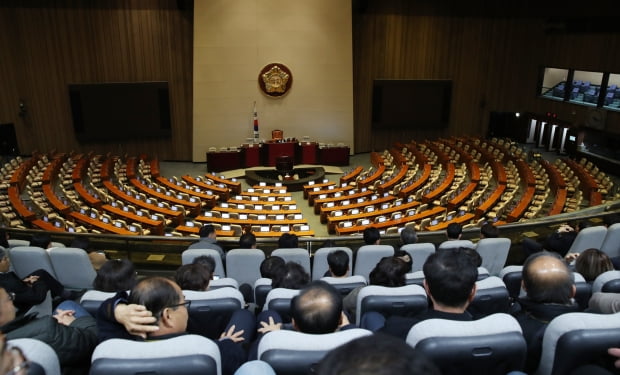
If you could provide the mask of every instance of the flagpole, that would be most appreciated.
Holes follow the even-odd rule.
[[[254,143],[257,144],[259,143],[259,135],[258,118],[256,106],[256,101],[254,101],[253,108],[253,127],[254,139]]]

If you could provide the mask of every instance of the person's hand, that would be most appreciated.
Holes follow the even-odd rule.
[[[338,329],[339,329],[350,324],[350,322],[347,316],[344,312],[341,312],[341,320],[339,326],[338,324]]]
[[[232,325],[229,329],[229,330],[222,333],[220,337],[220,340],[227,339],[229,339],[236,343],[244,341],[244,337],[243,339],[242,335],[244,332],[244,330],[236,331],[235,333],[235,325]]]
[[[5,374],[9,374],[22,375],[27,374],[28,370],[27,361],[19,347],[13,347],[9,348],[6,342],[6,337],[0,331],[0,373]]]
[[[565,256],[565,260],[569,263],[576,260],[579,256],[579,253],[569,253]]]
[[[612,348],[608,349],[608,354],[617,358],[614,364],[616,368],[620,368],[620,348]]]
[[[269,317],[269,322],[260,321],[261,328],[258,328],[257,332],[261,333],[265,333],[273,331],[280,330],[282,325],[282,323],[278,323],[276,324],[273,319],[273,317]]]
[[[68,326],[74,321],[76,320],[75,315],[74,317],[75,311],[73,310],[65,310],[57,309],[55,314],[52,316],[59,322],[57,323],[62,324]]]
[[[575,231],[574,230],[570,225],[566,224],[562,224],[558,229],[559,234],[560,233],[567,232]]]
[[[114,310],[114,316],[117,322],[123,325],[130,334],[139,336],[145,339],[149,333],[156,332],[160,328],[154,324],[157,320],[145,306],[134,304],[118,304]]]
[[[22,281],[30,285],[31,285],[38,281],[39,277],[40,276],[32,275],[23,279]]]

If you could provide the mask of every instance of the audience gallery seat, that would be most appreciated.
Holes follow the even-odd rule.
[[[596,278],[592,284],[592,293],[601,292],[616,293],[620,293],[620,271],[612,270],[613,271],[608,271],[601,274]]]
[[[467,309],[472,315],[476,319],[496,313],[508,313],[510,308],[510,295],[503,281],[499,277],[491,276],[476,282],[477,289],[474,298]]]
[[[265,258],[265,254],[262,250],[256,249],[232,249],[226,253],[226,275],[237,280],[240,285],[247,284],[251,286],[261,277],[260,272],[260,265]]]
[[[57,247],[49,250],[48,253],[53,267],[60,283],[67,288],[76,289],[92,289],[94,280],[96,276],[96,272],[88,255],[84,249],[63,247]]]
[[[91,359],[90,375],[107,375],[111,374],[122,375],[154,374],[163,375],[221,375],[221,359],[219,349],[213,341],[203,336],[188,334],[168,339],[151,341],[137,341],[121,339],[110,339],[99,344],[95,349]]]
[[[484,238],[477,242],[476,250],[480,255],[482,259],[482,267],[486,268],[489,272],[489,274],[495,276],[499,274],[506,262],[510,248],[511,242],[509,238]]]
[[[360,286],[366,286],[367,284],[366,280],[363,276],[357,275],[346,277],[324,277],[319,279],[326,282],[336,288],[340,293],[344,297],[350,293],[354,289]]]
[[[568,252],[571,253],[580,253],[586,250],[591,248],[600,249],[603,242],[605,238],[607,232],[607,228],[603,226],[596,226],[592,227],[587,227],[579,231]]]
[[[600,248],[600,250],[607,254],[611,258],[620,256],[620,223],[615,223],[607,228],[607,232],[603,242]]]
[[[25,246],[19,246],[10,249],[9,256],[12,266],[15,272],[20,279],[24,278],[34,271],[40,269],[47,271],[50,275],[57,279],[57,277],[47,251],[39,247]]]
[[[399,249],[406,251],[410,256],[412,260],[412,268],[411,272],[421,271],[426,260],[431,254],[435,252],[435,245],[431,243],[416,243],[414,244],[408,244],[404,245]]]
[[[271,254],[271,256],[278,256],[282,258],[286,262],[295,262],[301,265],[304,269],[309,275],[311,274],[310,257],[308,252],[306,249],[298,248],[280,248],[274,250]]]
[[[370,272],[374,269],[378,262],[384,257],[393,256],[395,251],[391,245],[364,245],[357,250],[353,275],[363,275],[368,280]]]
[[[189,249],[182,252],[182,265],[191,264],[195,258],[203,255],[210,256],[215,260],[215,265],[214,276],[226,277],[222,260],[220,255],[218,251],[213,249]]]
[[[300,293],[300,290],[281,288],[277,288],[270,290],[266,297],[265,302],[263,306],[263,310],[271,310],[275,311],[282,317],[283,321],[287,323],[291,321],[290,310],[291,312],[291,300]]]
[[[61,373],[59,360],[57,355],[53,348],[47,344],[39,340],[30,338],[21,338],[17,339],[7,340],[8,347],[18,347],[27,359],[38,364],[45,371],[45,375],[60,375]],[[37,372],[32,369],[28,369],[28,374],[36,374]]]
[[[425,289],[418,285],[407,285],[400,287],[387,287],[374,285],[370,285],[360,289],[356,302],[356,314],[355,321],[359,323],[363,314],[369,311],[375,311],[387,316],[395,315],[406,316],[413,316],[424,311],[428,308],[428,301]]]
[[[242,294],[237,289],[231,288],[221,288],[219,289],[204,291],[196,291],[184,290],[183,293],[187,301],[191,301],[188,311],[189,315],[188,331],[201,334],[212,339],[217,340],[227,325],[232,315],[235,311],[243,308],[245,304]]]
[[[328,270],[329,268],[327,261],[327,256],[332,252],[338,250],[342,250],[346,252],[349,256],[349,268],[350,274],[353,267],[352,261],[353,259],[353,253],[351,249],[346,247],[323,247],[325,248],[320,248],[314,253],[313,257],[312,280],[317,280],[322,278]]]

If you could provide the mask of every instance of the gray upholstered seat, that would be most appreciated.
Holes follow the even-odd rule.
[[[67,288],[78,289],[92,289],[94,280],[96,276],[96,272],[88,255],[84,249],[64,247],[57,247],[49,250],[48,253],[51,262],[57,276],[58,281]]]
[[[351,271],[353,268],[353,253],[351,249],[347,247],[324,247],[326,248],[321,248],[316,251],[313,256],[312,280],[317,280],[322,278],[328,270],[329,268],[327,260],[327,256],[332,252],[338,250],[342,250],[346,252],[349,256],[349,270]]]
[[[182,265],[191,264],[195,258],[203,255],[210,256],[215,260],[216,267],[215,265],[214,275],[221,277],[226,277],[226,275],[221,257],[218,251],[213,249],[188,249],[182,252]]]
[[[370,272],[374,269],[377,264],[383,257],[392,256],[394,255],[394,248],[390,245],[364,245],[357,250],[353,274],[364,276],[368,280]]]
[[[426,260],[429,256],[435,252],[435,245],[431,243],[417,243],[404,245],[399,249],[406,251],[410,256],[412,260],[412,268],[411,272],[421,271],[424,264]]]
[[[503,268],[506,262],[510,248],[511,242],[509,238],[484,238],[477,242],[476,250],[480,255],[482,259],[482,267],[485,267],[491,276],[497,276]]]

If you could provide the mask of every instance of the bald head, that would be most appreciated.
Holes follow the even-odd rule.
[[[333,286],[321,281],[317,281],[302,290],[299,295],[294,298],[291,304],[293,318],[296,326],[301,332],[318,334],[334,332],[339,325],[342,311],[342,298],[338,292]]]
[[[571,300],[575,293],[574,278],[573,274],[564,261],[564,260],[554,253],[543,252],[534,254],[528,258],[524,264],[523,273],[523,285],[529,299],[535,302],[542,303],[547,303],[570,304]]]

